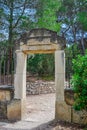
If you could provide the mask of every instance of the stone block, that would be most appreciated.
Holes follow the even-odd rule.
[[[64,98],[67,105],[69,105],[73,106],[74,102],[74,93],[72,89],[70,88],[66,88],[64,91]]]
[[[7,117],[7,102],[0,102],[0,119],[6,119]]]
[[[14,90],[12,86],[6,86],[2,85],[4,86],[0,86],[0,99],[1,103],[3,101],[11,101],[9,100],[13,99],[14,95]]]
[[[62,102],[56,101],[55,112],[55,117],[57,120],[61,120],[71,122],[71,106],[67,105],[63,100]]]
[[[6,96],[5,91],[1,90],[0,91],[0,101],[5,101],[6,100]]]
[[[11,101],[7,106],[7,116],[8,120],[14,121],[21,120],[25,118],[26,110],[26,99],[15,99]]]
[[[78,123],[85,125],[87,125],[87,111],[77,111],[73,109],[72,114],[72,121],[73,123],[77,123],[80,124]]]
[[[19,99],[15,99],[11,101],[7,106],[7,116],[8,120],[14,121],[19,120],[21,120],[21,100]]]
[[[11,99],[11,92],[7,90],[0,90],[0,101],[10,101]]]
[[[10,91],[6,91],[5,94],[6,92],[6,101],[10,101],[11,99],[11,95]]]

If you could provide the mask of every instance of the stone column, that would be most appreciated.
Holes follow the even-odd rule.
[[[56,101],[60,101],[58,102],[63,101],[64,101],[64,87],[65,73],[65,62],[64,55],[64,51],[56,51],[55,54],[55,79],[56,93]]]
[[[20,51],[16,51],[17,58],[16,56],[17,60],[16,61],[16,69],[15,72],[16,70],[14,82],[15,92],[15,99],[25,99],[26,97],[26,65],[27,55],[22,52],[19,50]]]
[[[56,97],[55,112],[55,118],[58,119],[67,121],[71,121],[71,110],[67,105],[64,100],[64,89],[65,75],[65,56],[64,51],[56,51],[55,54],[55,79],[56,93]]]
[[[17,51],[16,52],[17,57],[16,62],[16,71],[14,81],[14,86],[15,90],[14,101],[13,99],[9,105],[8,103],[7,110],[7,118],[10,120],[20,120],[24,118],[26,109],[26,62],[27,58],[26,54],[25,54],[19,50]]]

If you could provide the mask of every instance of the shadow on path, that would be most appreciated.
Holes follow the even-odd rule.
[[[31,129],[31,127],[30,129],[28,125],[28,128],[23,129],[21,128],[16,128],[18,129],[14,128],[8,128],[10,127],[6,128],[4,127],[4,123],[6,122],[0,122],[0,130],[87,130],[87,128],[84,127],[86,126],[83,126],[76,124],[66,122],[62,121],[57,121],[54,120],[50,121],[46,123],[44,123],[36,127]],[[29,123],[31,122],[27,121],[25,122]],[[9,123],[11,123],[10,121]],[[13,122],[12,124],[14,124]]]
[[[49,122],[41,125],[35,128],[31,129],[32,130],[83,130],[83,129],[86,130],[87,130],[87,128],[84,127],[86,126],[82,126],[74,123],[70,123],[62,121],[59,121],[53,120]],[[85,128],[86,129],[84,129],[84,128]]]

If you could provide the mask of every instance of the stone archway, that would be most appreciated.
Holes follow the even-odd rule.
[[[56,32],[50,30],[44,29],[34,29],[29,32],[24,34],[23,34],[19,40],[17,40],[16,45],[17,45],[16,52],[16,58],[17,56],[16,65],[16,70],[14,82],[15,91],[14,100],[13,102],[15,109],[16,107],[15,114],[11,114],[13,113],[11,112],[14,111],[14,108],[12,109],[11,105],[8,114],[8,118],[11,119],[21,119],[24,117],[26,105],[26,66],[27,54],[35,53],[33,54],[42,53],[55,53],[55,77],[56,95],[56,100],[55,113],[55,117],[61,119],[61,112],[60,112],[62,107],[66,107],[64,100],[64,87],[65,71],[65,67],[64,52],[63,50],[65,46],[65,39],[61,38],[63,37],[58,36]],[[67,114],[66,117],[64,115],[64,118],[68,118]],[[67,107],[66,110],[68,110]],[[60,104],[60,109],[59,107]]]

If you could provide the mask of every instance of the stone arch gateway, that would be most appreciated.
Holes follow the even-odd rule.
[[[67,118],[68,122],[70,119],[69,112],[68,112],[67,111],[69,111],[69,109],[66,104],[64,100],[64,88],[65,70],[65,66],[64,53],[63,49],[65,48],[65,39],[61,38],[63,37],[58,36],[56,32],[47,29],[41,28],[43,29],[34,29],[29,32],[26,33],[21,36],[21,38],[16,41],[16,56],[17,60],[16,61],[16,69],[14,81],[15,92],[14,99],[9,105],[8,114],[8,119],[12,120],[23,119],[25,113],[26,105],[26,66],[27,54],[48,53],[55,53],[55,79],[56,93],[56,97],[55,114],[55,118],[66,120]],[[69,113],[67,115],[66,113]],[[62,110],[62,114],[61,112]]]

